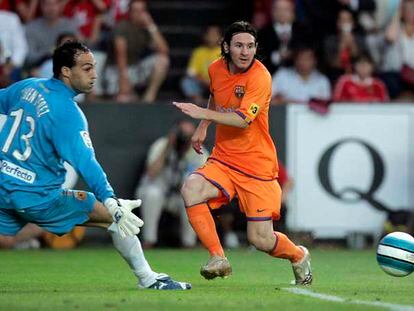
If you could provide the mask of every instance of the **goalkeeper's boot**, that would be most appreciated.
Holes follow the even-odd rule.
[[[213,279],[217,277],[222,277],[222,278],[230,276],[232,273],[232,269],[230,264],[226,257],[216,256],[212,256],[205,265],[201,267],[200,272],[201,275],[206,279]]]
[[[293,263],[292,262],[292,267],[295,278],[296,279],[292,282],[296,285],[309,285],[313,282],[313,277],[310,263],[311,259],[310,254],[307,248],[303,246],[299,246],[302,250],[304,252],[304,256],[299,262]]]
[[[188,290],[192,288],[191,284],[189,283],[176,281],[166,274],[160,273],[157,277],[155,282],[147,288],[149,289],[160,290]]]

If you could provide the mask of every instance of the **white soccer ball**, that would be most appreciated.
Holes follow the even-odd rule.
[[[377,249],[377,260],[380,267],[389,275],[400,277],[408,275],[414,271],[414,239],[411,235],[401,232],[394,232],[385,236],[380,242]]]

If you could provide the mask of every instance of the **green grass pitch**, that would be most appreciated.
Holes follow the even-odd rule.
[[[329,301],[315,297],[310,297],[289,292],[285,289],[294,287],[289,285],[292,275],[290,264],[286,261],[274,259],[257,251],[241,250],[226,252],[233,267],[233,277],[206,281],[199,274],[200,265],[207,260],[207,253],[203,250],[150,250],[145,253],[151,265],[156,271],[168,273],[176,279],[188,281],[193,284],[193,289],[187,292],[138,290],[135,286],[135,278],[126,264],[113,248],[94,249],[79,249],[70,251],[55,251],[49,250],[27,251],[0,251],[0,310],[178,310],[252,310],[402,310],[401,305],[409,306],[406,310],[414,310],[414,274],[403,278],[397,278],[386,275],[377,265],[374,250],[356,251],[311,249],[314,274],[314,284],[306,289],[318,293],[344,298],[341,302]],[[352,301],[367,301],[378,305],[353,304]]]

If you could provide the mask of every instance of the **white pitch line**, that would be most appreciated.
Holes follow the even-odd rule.
[[[298,288],[283,288],[281,289],[295,294],[307,296],[327,301],[331,301],[336,302],[351,304],[365,305],[374,306],[385,308],[394,311],[414,311],[414,307],[413,306],[397,304],[382,302],[378,301],[374,301],[354,300],[337,296],[320,293],[314,292],[308,289]]]

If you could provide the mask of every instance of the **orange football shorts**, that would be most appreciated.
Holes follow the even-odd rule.
[[[219,196],[208,200],[208,206],[212,209],[217,209],[228,203],[237,195],[241,212],[245,214],[248,221],[254,221],[277,220],[280,218],[281,196],[282,195],[280,185],[276,179],[270,180],[261,180],[245,174],[227,166],[223,163],[210,159],[206,164],[195,171],[194,173],[202,176],[208,181],[220,190]]]

